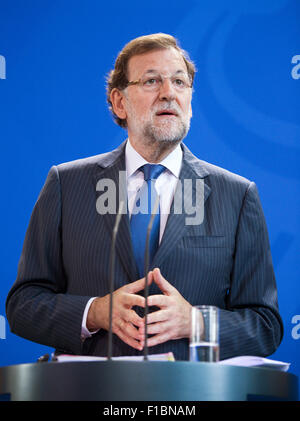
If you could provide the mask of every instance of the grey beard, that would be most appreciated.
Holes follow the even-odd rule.
[[[151,143],[158,143],[162,145],[178,144],[184,139],[187,134],[189,130],[189,125],[182,121],[180,125],[177,130],[172,134],[173,130],[170,131],[171,133],[166,134],[164,130],[155,126],[150,123],[146,124],[143,131],[144,137]]]

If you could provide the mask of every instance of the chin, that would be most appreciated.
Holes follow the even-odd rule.
[[[172,128],[173,127],[165,128],[151,127],[150,131],[147,130],[146,134],[149,139],[160,144],[176,144],[183,140],[183,139],[186,135],[188,131],[188,129],[183,123],[180,127]]]

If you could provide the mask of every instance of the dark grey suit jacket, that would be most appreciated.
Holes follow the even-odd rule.
[[[282,322],[278,312],[276,287],[266,225],[255,184],[237,175],[197,159],[183,144],[184,153],[180,179],[203,179],[205,183],[205,209],[204,220],[201,225],[185,225],[186,214],[175,214],[172,207],[161,243],[151,267],[159,267],[163,276],[193,305],[201,304],[214,305],[220,309],[220,359],[241,355],[269,355],[275,351],[282,338]],[[96,201],[99,194],[96,190],[96,183],[103,178],[113,179],[118,186],[119,171],[125,171],[125,142],[112,152],[52,167],[34,208],[28,228],[18,269],[18,276],[7,298],[7,315],[12,332],[33,341],[56,348],[59,352],[105,356],[107,352],[107,332],[103,330],[81,342],[81,326],[84,309],[90,297],[106,295],[109,291],[109,257],[112,229],[116,218],[114,214],[99,215],[96,209]],[[128,214],[122,217],[116,245],[115,289],[138,278],[132,251]],[[188,359],[188,338],[168,342],[149,349],[149,353],[173,352],[177,360]],[[136,355],[141,354],[127,345],[114,334],[113,355]],[[150,294],[159,293],[157,286],[151,285]]]

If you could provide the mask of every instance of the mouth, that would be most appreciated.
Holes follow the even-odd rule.
[[[173,110],[161,110],[156,113],[157,116],[178,116],[177,112]]]

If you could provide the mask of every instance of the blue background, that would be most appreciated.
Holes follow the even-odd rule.
[[[185,142],[198,157],[242,175],[256,182],[267,220],[279,295],[279,304],[285,327],[285,334],[281,345],[272,358],[292,363],[290,372],[300,375],[299,339],[292,338],[292,330],[300,331],[292,321],[293,316],[300,315],[299,259],[300,159],[300,79],[292,78],[292,57],[300,53],[300,2],[296,0],[209,0],[184,2],[180,1],[124,1],[105,2],[98,0],[0,0],[0,54],[6,59],[6,80],[0,79],[1,201],[1,218],[0,314],[5,317],[5,298],[16,277],[18,263],[26,230],[32,209],[51,165],[109,151],[125,139],[127,133],[113,123],[106,104],[105,91],[105,78],[121,48],[131,39],[141,35],[157,32],[169,33],[178,38],[183,48],[189,52],[198,69],[196,76],[191,130]],[[0,366],[35,361],[38,356],[53,350],[12,335],[6,319],[5,339],[0,339]]]

